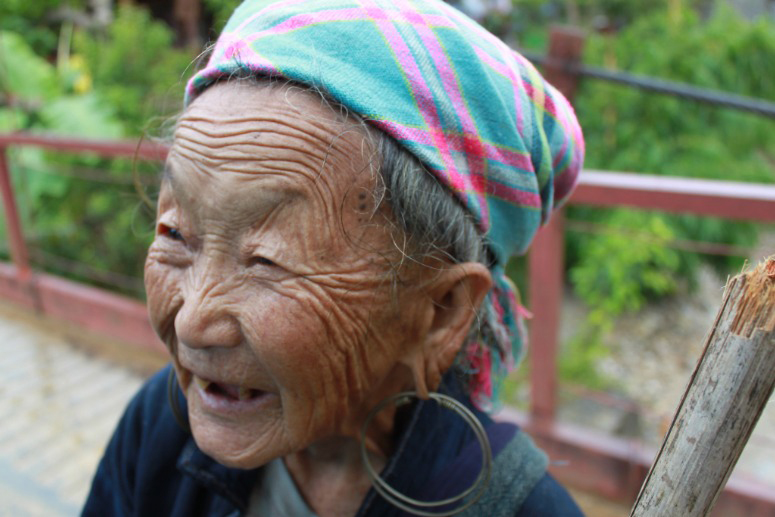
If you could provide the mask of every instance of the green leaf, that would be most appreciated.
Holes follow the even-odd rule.
[[[61,97],[49,103],[40,111],[40,116],[46,127],[56,133],[66,134],[70,136],[90,138],[113,139],[121,138],[123,134],[122,128],[109,109],[92,93],[82,95]]]
[[[36,55],[20,34],[7,31],[0,31],[0,91],[15,98],[28,102],[41,102],[53,98],[60,90],[55,67],[42,58]]]

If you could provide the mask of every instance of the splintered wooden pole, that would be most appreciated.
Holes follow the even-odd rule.
[[[630,517],[707,516],[723,488],[775,386],[775,255],[750,272],[739,275],[728,282],[720,309],[706,342],[705,347],[662,446],[638,496]]]

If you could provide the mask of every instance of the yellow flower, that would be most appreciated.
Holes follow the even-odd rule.
[[[73,88],[76,93],[82,94],[87,92],[92,89],[92,81],[91,76],[85,73],[81,73],[78,77],[73,84]]]
[[[74,70],[83,71],[87,69],[85,59],[80,54],[74,54],[69,57],[68,62],[69,67]]]
[[[69,57],[67,65],[70,70],[76,73],[76,78],[73,82],[73,90],[77,93],[82,94],[92,90],[92,79],[89,73],[87,64],[82,55],[74,54]]]

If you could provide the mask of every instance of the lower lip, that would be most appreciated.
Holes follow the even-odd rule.
[[[195,382],[190,383],[201,402],[203,409],[213,413],[224,415],[240,416],[249,413],[254,413],[266,409],[274,397],[272,393],[263,392],[256,396],[245,400],[241,400],[208,392]]]

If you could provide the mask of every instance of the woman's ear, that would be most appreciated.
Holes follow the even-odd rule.
[[[487,267],[480,263],[470,262],[448,266],[438,272],[427,286],[426,293],[426,318],[420,345],[409,354],[408,364],[412,371],[418,395],[426,399],[428,391],[436,389],[440,383],[442,375],[449,369],[468,334],[477,312],[493,283],[491,274]]]

